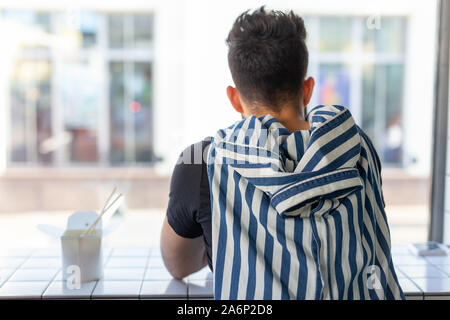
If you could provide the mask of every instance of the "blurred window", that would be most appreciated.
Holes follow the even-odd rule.
[[[11,117],[11,130],[10,134],[11,142],[10,160],[17,163],[30,163],[51,164],[53,160],[52,154],[39,152],[39,147],[41,143],[50,137],[52,133],[51,118],[51,87],[50,83],[52,71],[50,61],[41,59],[29,60],[22,59],[16,61],[13,67],[15,72],[11,76],[11,95],[10,99],[11,109],[10,113]]]
[[[319,50],[325,52],[345,52],[351,50],[352,40],[349,36],[352,32],[352,19],[346,18],[327,17],[319,18]]]
[[[313,104],[338,104],[348,106],[359,124],[368,134],[373,141],[383,162],[389,166],[402,167],[404,162],[402,137],[404,64],[406,29],[406,17],[383,17],[371,25],[367,25],[367,20],[359,17],[307,17],[305,21],[309,36],[309,44],[311,60],[310,73],[316,77],[318,91],[313,98]]]
[[[110,159],[112,164],[127,162],[150,162],[153,158],[151,151],[152,150],[151,127],[147,124],[152,122],[151,97],[151,64],[143,62],[111,62],[109,67],[111,76],[110,93],[111,108],[110,111],[111,124],[110,137]],[[122,107],[125,101],[130,101],[126,109]],[[139,117],[134,116],[139,112]]]
[[[10,96],[10,113],[9,165],[43,165],[66,166],[83,164],[98,165],[125,165],[140,164],[147,165],[153,163],[152,110],[153,18],[152,14],[138,14],[120,13],[108,14],[86,11],[46,12],[26,10],[1,10],[0,15],[2,20],[13,24],[18,36],[14,43],[16,51],[9,78]]]
[[[110,48],[151,48],[153,35],[152,34],[153,29],[152,27],[153,23],[152,16],[139,14],[111,14],[108,16],[109,44]]]

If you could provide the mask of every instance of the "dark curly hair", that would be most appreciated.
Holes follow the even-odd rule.
[[[303,19],[291,11],[287,13],[273,10],[267,12],[264,6],[252,12],[248,10],[243,13],[236,19],[226,40],[229,49],[228,54],[228,61],[234,83],[243,98],[248,102],[262,104],[274,110],[279,110],[280,105],[287,101],[301,98],[302,83],[306,76],[308,61],[308,51],[305,43],[306,37],[306,32]]]

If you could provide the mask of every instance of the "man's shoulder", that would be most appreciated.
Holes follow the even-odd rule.
[[[212,137],[207,137],[202,140],[192,144],[185,148],[181,153],[178,160],[177,164],[202,164],[206,163],[205,155],[212,141]]]

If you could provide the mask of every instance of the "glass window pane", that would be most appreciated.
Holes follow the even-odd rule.
[[[351,30],[352,24],[352,19],[348,18],[321,17],[319,20],[319,50],[326,52],[332,52],[351,51],[351,38],[352,34]]]
[[[109,47],[112,48],[120,48],[124,47],[124,15],[118,14],[111,14],[109,15],[108,16],[108,27]]]
[[[80,21],[79,28],[82,38],[83,47],[86,48],[92,47],[96,45],[97,39],[99,16],[97,13],[92,12],[82,11],[80,14]]]
[[[71,134],[72,139],[68,151],[70,162],[94,162],[98,161],[97,133],[99,125],[98,120],[101,86],[101,78],[92,62],[72,61],[65,61],[58,75],[61,100],[61,104],[64,110],[64,124],[65,130]]]
[[[90,48],[95,47],[97,43],[99,19],[99,15],[95,12],[83,11],[68,11],[63,14],[59,14],[55,15],[56,27],[56,32],[58,36],[65,45],[60,48],[66,51],[73,50],[78,50],[82,48]]]
[[[134,29],[134,47],[139,48],[150,48],[151,46],[153,30],[153,20],[151,15],[133,15]]]
[[[51,97],[51,74],[50,63],[46,62],[41,67],[45,73],[45,80],[41,81],[31,93],[33,98],[36,99],[36,126],[37,132],[38,154],[38,162],[45,164],[49,164],[53,162],[53,156],[55,149],[51,145],[49,146],[49,142],[52,136],[52,120]]]
[[[387,108],[386,119],[387,121],[392,117],[401,112],[402,109],[403,99],[404,65],[391,64],[386,66],[386,83],[387,91],[386,102]]]
[[[395,165],[402,165],[403,149],[402,105],[403,101],[403,65],[378,65],[376,66],[365,66],[363,69],[363,80],[362,127],[369,135],[378,149],[380,157],[384,162]]]
[[[124,64],[121,62],[112,62],[110,65],[110,135],[110,157],[109,157],[111,164],[122,164],[125,160],[125,146],[124,119],[125,105],[124,96],[125,92],[124,81]]]
[[[27,103],[24,93],[26,89],[26,79],[23,79],[23,74],[20,70],[21,64],[17,62],[12,71],[11,85],[11,92],[10,109],[11,117],[10,148],[10,160],[14,163],[27,161],[27,148],[25,132],[26,132],[26,117],[25,113],[26,109],[25,107]]]
[[[99,15],[95,12],[83,11],[70,11],[65,14],[61,16],[59,32],[67,37],[75,37],[77,42],[77,48],[90,48],[94,47],[97,43],[99,19]]]
[[[319,104],[336,104],[340,105],[349,106],[350,85],[349,74],[347,69],[344,65],[336,64],[321,64],[319,68],[319,81],[318,85],[319,95]]]
[[[151,73],[151,63],[135,63],[135,79],[138,84],[135,88],[134,99],[137,104],[135,108],[131,108],[130,111],[134,112],[135,148],[135,152],[136,162],[149,162],[153,160],[152,139],[152,125],[153,121],[151,104],[152,98]]]
[[[129,14],[112,14],[108,16],[109,38],[109,48],[144,48],[146,49],[151,48],[153,33],[153,19],[152,15],[144,14],[137,14],[133,15]]]
[[[152,135],[152,108],[151,63],[146,63],[114,62],[110,64],[110,114],[111,118],[110,129],[110,160],[112,164],[122,164],[129,161],[149,163],[153,160]]]
[[[369,52],[392,53],[403,53],[405,49],[406,33],[406,19],[399,17],[392,17],[388,18],[380,18],[380,29],[374,28],[370,29],[365,27],[363,37],[363,44],[364,50]]]
[[[14,163],[25,162],[48,164],[52,163],[53,149],[45,148],[45,144],[51,136],[52,132],[51,119],[51,103],[50,90],[51,66],[48,61],[30,60],[19,60],[14,64],[11,76],[11,148],[10,160]]]
[[[375,67],[372,65],[368,65],[363,67],[362,88],[362,118],[361,125],[364,130],[371,138],[376,147],[378,147],[378,141],[375,136],[375,114],[376,98]]]
[[[403,138],[402,115],[403,93],[403,65],[390,65],[386,67],[385,75],[386,77],[386,104],[385,125],[386,131],[384,155],[384,160],[390,163],[401,164],[403,152]]]

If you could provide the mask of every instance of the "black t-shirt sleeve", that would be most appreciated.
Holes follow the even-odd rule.
[[[203,235],[203,230],[201,225],[198,221],[198,216],[200,205],[200,190],[202,178],[202,165],[203,167],[202,154],[203,150],[201,142],[190,146],[183,151],[179,158],[172,175],[170,186],[169,200],[167,212],[168,223],[178,235],[187,238],[194,238]]]

